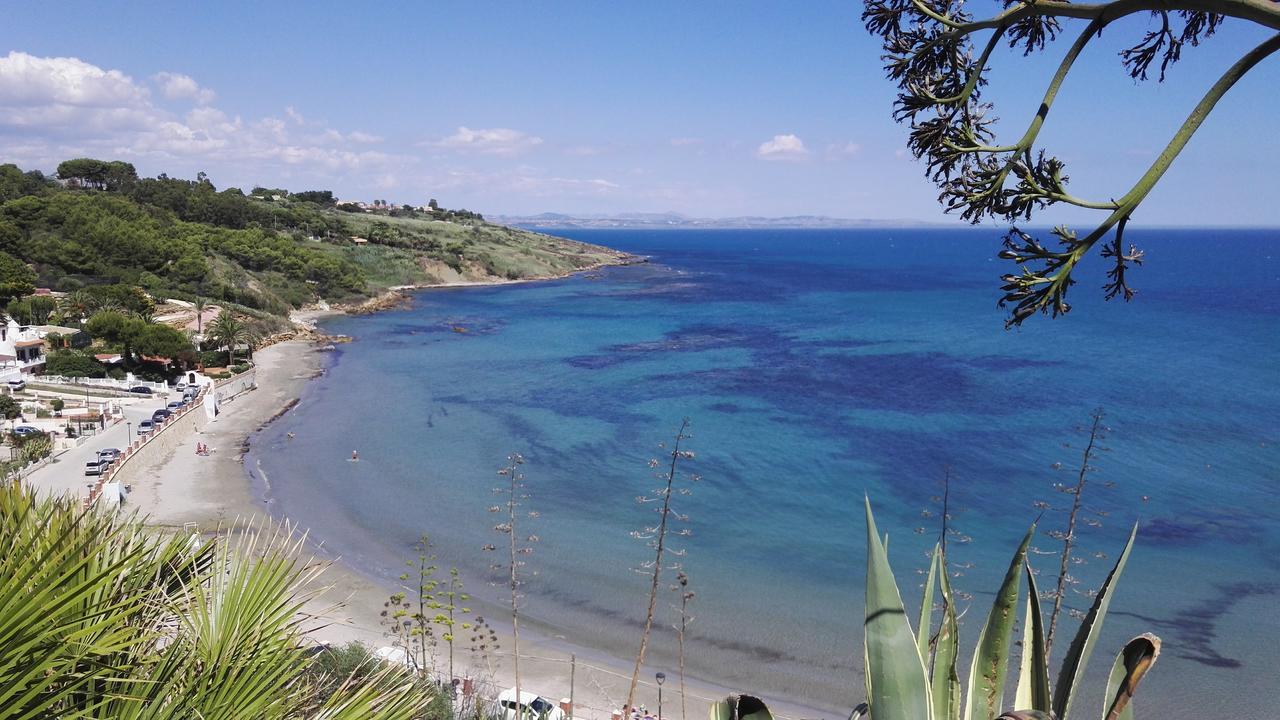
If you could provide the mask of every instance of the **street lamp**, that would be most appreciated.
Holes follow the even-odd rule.
[[[658,688],[658,720],[662,720],[662,687],[666,677],[664,672],[657,672],[655,678]]]

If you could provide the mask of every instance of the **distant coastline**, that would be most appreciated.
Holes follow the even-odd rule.
[[[527,216],[493,216],[490,220],[499,224],[531,230],[584,229],[669,229],[680,230],[703,229],[844,229],[889,228],[934,228],[953,227],[954,223],[937,223],[901,218],[864,218],[860,219],[838,218],[816,215],[802,215],[778,217],[746,216],[715,218],[691,217],[676,213],[630,213],[587,215],[573,215],[549,212]]]
[[[296,326],[301,325],[301,329],[312,330],[315,318],[330,314],[362,315],[405,307],[412,300],[411,293],[423,290],[509,285],[558,280],[611,267],[640,264],[648,262],[650,258],[605,248],[609,252],[600,254],[601,258],[590,263],[570,270],[527,276],[513,279],[490,275],[461,277],[448,281],[399,285],[390,287],[369,299],[358,304],[337,304],[323,307],[313,306],[292,313],[290,318]]]

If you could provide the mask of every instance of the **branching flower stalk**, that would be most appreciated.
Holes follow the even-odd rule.
[[[970,544],[972,538],[958,529],[953,523],[956,515],[964,512],[965,508],[956,506],[953,501],[951,469],[948,465],[944,470],[944,476],[942,481],[943,491],[940,496],[930,496],[930,501],[938,507],[937,511],[927,508],[923,509],[920,514],[923,519],[928,520],[937,517],[939,524],[938,548],[943,558],[948,558],[948,542],[964,545]],[[955,579],[963,577],[965,572],[973,567],[972,561],[962,563],[948,563],[950,578]],[[966,592],[955,590],[954,596],[962,600],[971,600],[972,596]],[[915,534],[924,535],[929,531],[923,525],[915,528]],[[924,554],[926,558],[931,558],[932,552]],[[926,571],[918,570],[922,575]]]
[[[1154,162],[1126,193],[1103,200],[1083,199],[1069,191],[1065,164],[1035,145],[1061,89],[1087,46],[1115,21],[1133,14],[1152,13],[1159,25],[1121,54],[1122,66],[1135,81],[1146,80],[1154,60],[1160,59],[1159,81],[1181,57],[1182,50],[1211,37],[1227,17],[1280,31],[1280,3],[1255,0],[1116,0],[1090,4],[1048,0],[1012,0],[991,18],[975,19],[961,0],[866,0],[862,18],[868,31],[883,39],[885,72],[900,88],[893,114],[896,121],[910,123],[909,150],[926,164],[926,176],[938,186],[943,208],[975,223],[989,217],[1016,223],[1049,206],[1061,204],[1107,213],[1101,223],[1083,237],[1063,226],[1052,230],[1058,248],[1038,240],[1014,226],[1006,236],[1000,258],[1014,262],[1020,272],[1004,274],[1000,307],[1012,306],[1006,326],[1015,327],[1036,313],[1059,315],[1070,311],[1066,298],[1076,264],[1096,245],[1111,264],[1104,287],[1106,299],[1134,297],[1125,272],[1143,261],[1143,252],[1122,242],[1126,224],[1225,93],[1251,69],[1280,48],[1280,33],[1244,53],[1206,92]],[[1060,33],[1066,20],[1088,21],[1058,65],[1033,116],[1016,143],[994,144],[994,106],[982,100],[990,56],[1002,40],[1028,55],[1043,51]],[[990,32],[976,59],[973,38]]]
[[[521,691],[519,638],[519,617],[520,601],[523,596],[520,590],[522,584],[520,570],[526,563],[519,558],[533,553],[532,544],[540,540],[535,534],[522,538],[518,536],[517,510],[529,496],[525,493],[524,476],[519,469],[525,462],[520,453],[512,453],[507,458],[507,464],[497,472],[508,480],[506,487],[494,488],[494,493],[506,496],[505,508],[501,505],[490,507],[490,513],[501,513],[505,510],[507,521],[494,526],[494,530],[507,536],[508,542],[507,584],[510,592],[510,602],[513,636],[513,669],[517,706],[522,714],[526,710],[520,701]],[[483,548],[487,551],[496,551],[495,545],[487,545]],[[530,510],[526,517],[537,518],[539,514]],[[492,565],[490,569],[503,569],[501,565]]]
[[[1104,412],[1100,407],[1091,413],[1091,424],[1086,444],[1084,448],[1076,482],[1073,487],[1059,486],[1060,491],[1070,495],[1072,499],[1065,532],[1050,533],[1052,537],[1060,538],[1063,544],[1058,575],[1052,595],[1053,601],[1046,637],[1046,657],[1050,657],[1057,624],[1068,585],[1075,582],[1070,573],[1073,551],[1077,541],[1076,529],[1082,514],[1086,509],[1083,503],[1083,495],[1089,474],[1097,469],[1091,463],[1096,452],[1105,449],[1100,444],[1105,438],[1107,428],[1102,425]]]
[[[426,610],[433,605],[438,582],[433,576],[437,569],[428,536],[423,534],[414,545],[417,555],[416,559],[405,562],[414,571],[402,573],[398,579],[406,583],[412,578],[415,583],[411,596],[406,590],[392,594],[384,605],[380,621],[403,649],[417,672],[426,673],[434,664],[435,636]]]
[[[668,551],[667,538],[671,522],[686,519],[672,511],[672,501],[680,460],[694,460],[694,452],[682,449],[681,445],[688,437],[689,422],[687,418],[682,421],[669,454],[670,459],[667,471],[660,476],[665,484],[653,494],[657,497],[642,496],[636,499],[643,504],[660,500],[662,505],[657,509],[659,520],[657,525],[632,534],[635,538],[648,540],[655,553],[651,568],[651,582],[645,622],[624,708],[624,713],[630,713],[633,703],[652,628],[659,588],[666,555]],[[658,467],[658,460],[650,460],[650,467]],[[673,555],[683,555],[683,551],[671,550]],[[690,533],[686,528],[679,533],[686,536]],[[693,475],[692,480],[697,481],[697,477]]]
[[[437,611],[431,622],[444,628],[442,636],[448,647],[448,679],[451,686],[455,678],[455,651],[456,629],[459,624],[457,615],[469,615],[471,611],[468,607],[457,605],[461,602],[466,602],[470,599],[468,595],[462,592],[463,588],[458,569],[454,567],[449,570],[449,578],[443,589],[438,591],[430,607]],[[461,621],[460,626],[462,630],[468,630],[472,627],[471,623]]]

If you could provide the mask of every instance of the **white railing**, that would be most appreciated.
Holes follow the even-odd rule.
[[[157,392],[167,392],[173,389],[165,383],[139,380],[104,378],[71,377],[52,375],[43,375],[27,378],[31,382],[39,384],[60,385],[70,385],[94,387],[127,391],[134,387],[143,386]]]

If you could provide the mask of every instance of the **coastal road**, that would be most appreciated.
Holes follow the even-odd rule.
[[[129,443],[129,432],[135,433],[142,420],[149,420],[155,410],[164,407],[169,400],[160,394],[149,398],[124,398],[120,400],[125,419],[88,438],[86,442],[57,456],[51,463],[31,473],[24,481],[30,487],[54,493],[72,493],[79,497],[85,497],[90,485],[96,480],[96,476],[85,476],[84,471],[87,462],[96,459],[99,449],[112,448],[124,449]]]

